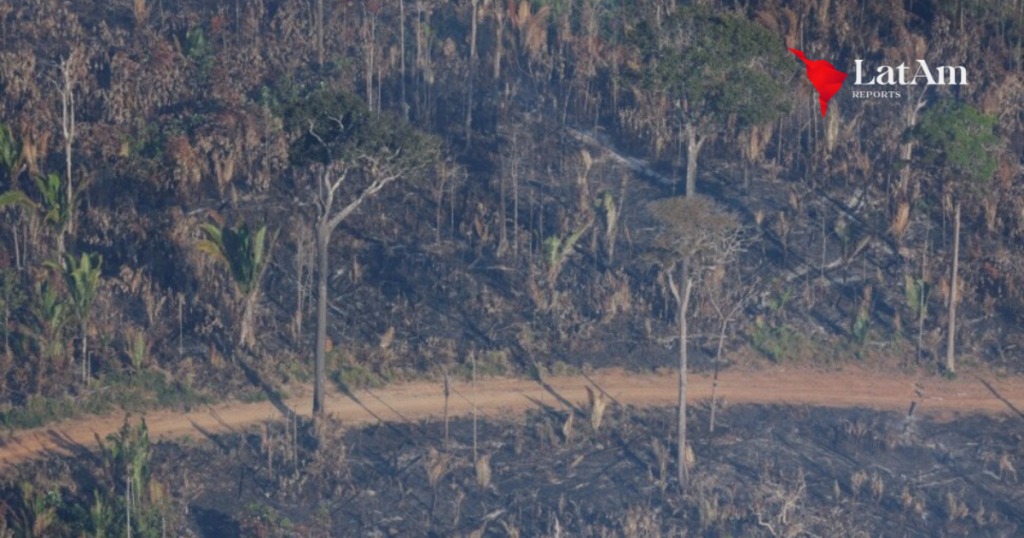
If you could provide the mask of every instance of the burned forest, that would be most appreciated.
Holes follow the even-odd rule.
[[[0,13],[0,538],[315,537],[852,537],[1021,536],[1024,526],[1018,466],[1024,465],[1024,40],[1024,0],[4,0]]]

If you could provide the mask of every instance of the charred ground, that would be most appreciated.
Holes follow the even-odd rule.
[[[316,432],[308,422],[271,422],[239,434],[211,435],[201,443],[158,443],[152,449],[152,479],[173,493],[159,501],[169,508],[168,526],[187,536],[557,536],[559,531],[576,536],[780,536],[807,533],[822,536],[1014,536],[1024,524],[1016,466],[1024,455],[1019,418],[968,416],[938,422],[901,413],[778,406],[734,406],[720,412],[715,434],[707,434],[707,407],[698,407],[693,415],[695,467],[689,494],[678,493],[668,448],[672,441],[673,412],[612,407],[596,432],[589,423],[588,409],[547,408],[520,418],[480,417],[477,459],[487,459],[485,480],[473,462],[473,427],[471,419],[452,420],[446,442],[443,422],[385,423],[342,433],[329,423]],[[52,460],[23,468],[19,474],[36,477],[38,487],[68,504],[88,504],[89,492],[102,484],[103,469],[94,457]]]

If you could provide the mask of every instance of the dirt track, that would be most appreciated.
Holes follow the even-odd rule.
[[[777,368],[764,371],[726,371],[721,376],[719,393],[729,404],[744,403],[806,405],[836,407],[864,407],[906,411],[912,402],[918,402],[917,412],[942,418],[961,413],[1003,413],[1024,416],[1024,379],[997,380],[984,376],[969,375],[952,382],[933,377],[917,380],[912,377],[861,371],[823,372]],[[477,391],[480,412],[492,417],[546,405],[560,407],[569,402],[578,405],[586,401],[585,385],[596,385],[619,404],[641,406],[672,406],[678,396],[676,375],[636,375],[608,369],[588,376],[547,377],[544,384],[524,379],[489,379],[478,382]],[[207,433],[234,431],[251,424],[282,416],[286,409],[308,414],[312,400],[304,387],[292,388],[289,393],[298,394],[281,403],[226,403],[191,412],[159,411],[145,414],[152,439],[171,439],[189,435],[198,439]],[[354,426],[379,421],[405,421],[440,417],[444,405],[441,382],[416,382],[374,390],[357,391],[351,396],[339,393],[328,394],[327,411]],[[6,434],[0,441],[0,468],[40,456],[94,448],[96,433],[102,438],[118,429],[123,422],[123,415],[90,418]],[[472,413],[473,388],[467,383],[453,383],[449,409],[452,416]],[[706,376],[690,375],[690,401],[710,398],[711,380]]]

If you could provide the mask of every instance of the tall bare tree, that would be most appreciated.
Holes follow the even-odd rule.
[[[471,0],[471,22],[470,45],[470,53],[469,64],[467,72],[467,99],[464,125],[467,149],[472,146],[472,121],[474,90],[474,80],[476,68],[477,52],[478,15],[480,0]]]
[[[74,234],[75,222],[75,183],[72,178],[73,158],[73,147],[77,133],[75,89],[78,83],[79,71],[81,67],[79,59],[80,53],[74,49],[66,58],[62,58],[59,64],[60,78],[58,90],[61,98],[61,126],[65,148],[65,159],[66,205],[68,213],[63,229],[58,232],[58,259],[64,254],[65,237]]]
[[[653,243],[653,255],[667,277],[668,287],[676,303],[679,338],[679,379],[677,455],[678,459],[677,478],[682,489],[686,489],[688,483],[686,399],[687,389],[689,309],[694,291],[712,269],[723,266],[743,249],[743,227],[737,217],[710,199],[702,196],[674,197],[649,203],[649,211],[661,226]]]
[[[317,59],[318,66],[323,66],[325,61],[324,38],[324,0],[316,0],[315,5],[315,32]]]
[[[440,148],[433,138],[420,134],[402,120],[390,114],[373,114],[359,98],[351,94],[329,90],[319,90],[293,106],[286,114],[286,125],[293,137],[290,152],[292,160],[298,164],[310,165],[308,173],[312,178],[312,196],[317,287],[317,310],[315,356],[315,374],[313,412],[315,416],[323,415],[325,394],[328,290],[328,275],[330,268],[330,244],[333,232],[369,199],[397,180],[414,176],[436,161]]]

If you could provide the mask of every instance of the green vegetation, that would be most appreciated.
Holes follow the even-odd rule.
[[[257,306],[260,296],[260,284],[271,257],[271,252],[277,234],[267,242],[265,225],[258,228],[254,233],[250,232],[248,225],[243,223],[230,228],[219,226],[213,222],[200,226],[207,239],[199,242],[198,248],[221,262],[229,269],[240,306],[238,345],[251,349],[256,343],[254,329]]]
[[[998,164],[995,154],[999,141],[994,132],[996,118],[982,114],[973,107],[960,102],[952,102],[931,110],[917,127],[914,133],[924,147],[919,160],[940,182],[944,192],[952,198],[954,215],[953,253],[950,283],[950,297],[948,303],[946,372],[955,373],[956,323],[956,311],[959,299],[959,254],[962,206],[964,201],[986,194]]]
[[[12,177],[16,175],[15,165],[20,158],[21,148],[10,128],[7,124],[0,123],[0,164],[8,176]],[[0,202],[0,206],[4,205]]]
[[[33,428],[64,420],[91,414],[102,414],[117,410],[140,412],[159,408],[190,409],[214,401],[211,396],[197,391],[188,385],[168,379],[166,374],[156,371],[143,371],[135,375],[118,374],[105,377],[100,384],[96,384],[88,394],[75,398],[69,396],[59,397],[30,396],[22,406],[0,406],[0,425],[9,429],[22,429]]]
[[[684,7],[671,14],[660,27],[645,21],[634,31],[633,40],[643,57],[643,69],[632,74],[653,91],[666,95],[672,105],[671,117],[673,126],[680,137],[685,133],[687,152],[686,195],[695,195],[698,157],[705,143],[712,138],[725,134],[731,128],[747,129],[772,122],[787,111],[789,104],[785,83],[795,68],[778,36],[744,17],[716,12],[706,7]]]
[[[9,354],[11,351],[10,338],[12,330],[11,315],[17,313],[26,302],[27,298],[20,275],[13,268],[0,268],[0,305],[2,305],[3,323],[0,329],[3,335],[4,348],[4,354]]]
[[[946,101],[927,113],[913,133],[923,146],[919,162],[926,166],[958,195],[983,194],[989,185],[997,166],[996,152],[1001,141],[993,132],[998,118],[980,113],[974,106],[956,101]]]
[[[51,267],[57,270],[63,279],[69,296],[68,306],[75,319],[79,323],[82,346],[82,380],[87,386],[91,375],[91,362],[88,346],[88,327],[93,305],[97,296],[101,273],[102,257],[83,253],[79,259],[67,254],[63,265],[51,263]]]
[[[157,538],[166,536],[169,519],[173,526],[174,516],[169,509],[169,500],[162,484],[152,478],[150,466],[151,447],[145,420],[133,425],[126,419],[120,431],[107,437],[105,441],[99,440],[102,462],[100,474],[88,493],[56,484],[43,486],[26,481],[20,483],[17,497],[13,505],[5,505],[5,515],[12,514],[11,536],[29,538],[49,536],[88,536],[92,538]],[[0,530],[7,529],[4,521],[0,520]]]
[[[782,363],[800,354],[802,341],[794,330],[783,324],[772,326],[767,323],[763,317],[759,316],[755,321],[751,336],[751,342],[754,348],[766,357],[776,363]]]
[[[35,301],[30,308],[33,320],[33,328],[27,333],[36,344],[37,349],[43,357],[52,362],[60,362],[64,354],[64,350],[62,334],[69,317],[69,310],[66,304],[62,301],[56,288],[45,281],[36,283],[34,297]]]

